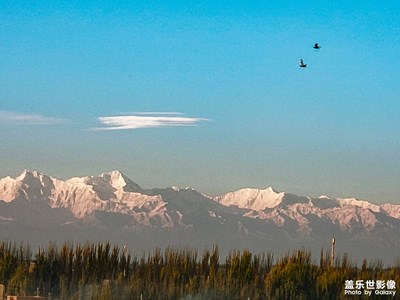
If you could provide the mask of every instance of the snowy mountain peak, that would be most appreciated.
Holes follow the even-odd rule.
[[[118,189],[116,190],[122,189],[127,185],[127,181],[131,181],[128,178],[119,171],[115,170],[117,171],[105,172],[99,175],[99,177],[103,179],[106,182],[110,184],[113,188]]]
[[[335,199],[325,196],[313,198],[275,191],[272,187],[261,189],[246,188],[217,197],[206,196],[190,189],[174,187],[168,188],[142,189],[119,171],[106,172],[96,176],[77,177],[66,180],[59,180],[34,171],[26,170],[15,178],[7,177],[0,179],[0,229],[0,239],[14,236],[31,239],[33,234],[46,240],[66,240],[91,238],[101,240],[118,239],[124,243],[129,240],[136,245],[165,246],[181,242],[200,246],[213,245],[217,241],[226,247],[236,247],[240,244],[242,248],[258,247],[263,250],[267,247],[277,247],[283,251],[301,244],[310,246],[319,251],[321,247],[330,246],[330,238],[333,226],[341,249],[353,249],[358,258],[373,249],[380,256],[384,251],[386,256],[392,258],[393,253],[397,254],[400,247],[400,205],[392,204],[377,205],[352,198]],[[171,227],[181,227],[177,231]]]
[[[40,201],[51,194],[51,191],[54,187],[54,183],[56,180],[48,176],[43,174],[36,171],[32,171],[25,169],[20,175],[15,178],[7,177],[0,180],[0,199],[9,202],[22,196],[25,200],[32,201]]]
[[[122,190],[126,192],[140,192],[143,190],[142,189],[139,185],[135,183],[121,172],[122,171],[114,170],[116,171],[105,172],[99,175],[103,180],[109,184],[114,188],[117,190]]]
[[[51,188],[56,180],[56,179],[53,178],[41,173],[36,171],[32,171],[25,169],[21,174],[14,179],[11,179],[20,182],[28,186],[30,186],[40,188],[46,187],[47,188]]]
[[[275,191],[271,186],[267,188],[262,190],[258,189],[252,189],[248,188],[228,193],[222,196],[214,198],[218,202],[226,206],[234,205],[240,208],[244,208],[253,210],[257,211],[264,210],[267,208],[272,208],[280,204],[284,196],[284,193],[279,193]]]
[[[346,206],[348,205],[353,206],[360,207],[365,209],[369,209],[375,212],[379,212],[381,210],[379,206],[363,200],[359,200],[355,198],[338,198],[337,201],[341,204],[339,205]]]
[[[24,169],[22,173],[14,179],[22,181],[31,178],[39,178],[43,176],[44,175],[36,171],[32,171],[27,169]]]
[[[96,176],[76,177],[71,178],[65,181],[71,185],[90,186],[97,191],[101,190],[104,191],[104,189],[110,192],[114,191],[125,192],[141,192],[142,188],[138,185],[132,181],[120,171],[111,171],[102,173]]]
[[[2,200],[6,202],[10,202],[13,200],[17,197],[22,183],[21,180],[16,180],[8,176],[7,177],[0,179],[0,200]]]
[[[210,197],[196,192],[191,188],[182,189],[175,187],[168,189],[159,189],[147,190],[140,187],[119,171],[106,172],[96,176],[76,177],[64,181],[47,176],[35,171],[24,170],[22,174],[15,178],[7,177],[0,179],[0,201],[9,202],[18,199],[36,203],[40,202],[48,204],[52,208],[68,208],[77,218],[83,218],[97,211],[128,214],[134,217],[140,223],[147,222],[154,217],[162,219],[161,224],[170,224],[169,218],[177,213],[167,210],[177,205],[188,205],[192,202],[198,204],[198,199],[213,200],[224,206],[235,206],[243,211],[244,216],[266,220],[271,220],[280,226],[285,224],[286,220],[290,219],[297,222],[304,232],[309,230],[308,215],[315,215],[320,218],[324,217],[344,225],[352,220],[357,223],[362,221],[365,227],[372,228],[376,222],[371,213],[384,213],[394,218],[400,218],[400,205],[389,205],[381,206],[353,198],[333,199],[327,196],[320,196],[319,198],[301,197],[293,194],[275,191],[272,187],[261,189],[247,188],[225,194],[218,197]]]

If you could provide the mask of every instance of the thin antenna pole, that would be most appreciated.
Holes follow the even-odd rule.
[[[335,251],[335,240],[334,229],[334,225],[333,223],[332,232],[332,237],[331,254],[331,267],[334,267]]]

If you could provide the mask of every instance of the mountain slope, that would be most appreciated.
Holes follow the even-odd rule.
[[[271,250],[279,253],[288,249],[304,246],[319,254],[321,247],[328,248],[332,231],[335,232],[338,252],[347,252],[356,257],[380,258],[391,264],[400,251],[400,205],[388,204],[378,205],[352,198],[344,199],[331,199],[325,196],[318,198],[302,197],[287,193],[275,191],[271,188],[263,189],[244,189],[216,197],[208,197],[192,189],[167,188],[163,189],[144,189],[118,171],[107,172],[96,176],[59,180],[37,172],[26,170],[16,178],[6,177],[0,180],[0,238],[17,239],[29,241],[34,244],[65,240],[104,239],[126,244],[137,250],[147,250],[153,247],[171,245],[197,246],[201,248],[219,243],[222,253],[237,248],[247,248],[257,252]]]

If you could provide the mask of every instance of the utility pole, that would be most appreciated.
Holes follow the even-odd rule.
[[[123,255],[126,260],[126,255],[127,247],[125,244],[123,247]],[[126,278],[126,262],[125,262],[123,268],[124,268],[123,270],[123,274],[125,280]]]
[[[332,234],[331,255],[331,267],[334,267],[335,251],[335,241],[334,230],[334,226],[333,229]]]

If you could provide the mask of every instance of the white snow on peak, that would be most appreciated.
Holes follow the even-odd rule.
[[[33,172],[27,169],[24,169],[22,173],[15,178],[17,180],[21,180],[26,179],[24,178],[30,175],[34,175],[32,176],[39,174],[35,171],[33,171]]]
[[[260,189],[252,189],[248,188],[228,193],[224,195],[219,197],[215,197],[214,199],[225,206],[229,206],[233,205],[242,208],[252,209],[257,211],[275,207],[281,203],[284,195],[284,193],[278,193],[271,187],[262,190]]]
[[[112,171],[110,172],[106,172],[101,174],[99,177],[103,178],[103,179],[116,189],[121,189],[127,185],[126,178],[120,171]]]
[[[6,202],[10,202],[16,199],[20,196],[28,201],[45,201],[53,208],[61,207],[70,209],[76,217],[81,218],[90,213],[96,210],[128,213],[134,208],[148,205],[153,206],[151,203],[158,203],[163,201],[159,196],[149,196],[134,192],[125,192],[124,189],[128,181],[134,188],[138,186],[134,184],[119,171],[106,172],[98,176],[75,177],[64,181],[49,177],[35,171],[24,170],[22,174],[18,176],[14,179],[10,177],[0,179],[0,199]]]
[[[83,177],[76,177],[65,181],[52,178],[35,171],[26,170],[15,178],[7,177],[0,179],[0,200],[10,202],[18,198],[25,199],[29,201],[43,201],[53,208],[67,208],[78,218],[82,218],[96,211],[104,211],[131,215],[136,224],[168,226],[183,225],[184,211],[178,211],[179,207],[174,207],[176,213],[170,210],[176,203],[172,200],[171,204],[166,203],[161,194],[151,196],[118,171],[106,172],[97,176]],[[256,189],[246,188],[217,197],[207,197],[225,206],[234,206],[245,209],[242,216],[270,220],[279,226],[283,226],[287,220],[294,220],[302,231],[309,233],[311,216],[330,219],[341,226],[361,226],[371,231],[379,220],[376,213],[385,213],[394,218],[400,219],[400,205],[385,204],[377,205],[353,198],[346,198],[332,199],[324,194],[318,198],[303,197],[276,191],[270,187],[265,189]],[[172,190],[186,194],[184,198],[190,197],[192,188],[181,189],[173,185]],[[206,208],[211,218],[222,218],[215,210]],[[184,204],[182,200],[179,205]]]
[[[381,206],[381,207],[386,213],[392,217],[399,219],[400,219],[400,205],[389,204],[387,203],[382,205]]]
[[[359,200],[354,198],[338,198],[337,200],[340,204],[342,206],[350,205],[352,206],[361,207],[365,209],[369,209],[375,212],[380,212],[380,206],[379,206],[363,200]]]
[[[9,202],[19,197],[20,196],[24,196],[25,199],[29,201],[40,201],[51,195],[52,191],[55,186],[59,184],[59,181],[46,175],[40,173],[36,171],[24,170],[21,174],[14,179],[10,177],[0,179],[0,200],[5,200],[3,201]]]
[[[101,199],[107,199],[113,196],[113,194],[120,195],[127,191],[132,192],[137,192],[141,190],[139,186],[133,182],[119,171],[113,171],[109,172],[105,172],[97,176],[75,177],[65,181],[71,184],[77,186],[86,187],[90,188],[98,194]]]
[[[49,177],[40,173],[36,171],[31,171],[27,169],[25,169],[20,175],[15,178],[15,180],[22,181],[29,184],[30,183],[34,180],[36,179],[41,180],[46,177],[49,178],[51,177]]]
[[[0,179],[0,200],[2,200],[6,202],[10,202],[16,198],[19,192],[22,183],[20,180],[16,180],[8,176],[7,177]]]
[[[90,179],[92,177],[86,176],[84,177],[73,177],[64,181],[72,185],[86,185]]]
[[[171,186],[170,188],[175,191],[179,192],[180,191],[186,190],[191,191],[195,191],[197,190],[192,187],[188,186],[183,189],[177,186]]]

